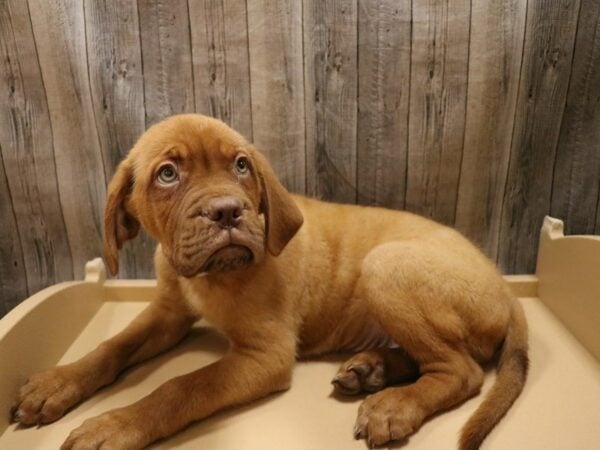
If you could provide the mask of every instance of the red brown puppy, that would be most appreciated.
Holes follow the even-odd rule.
[[[374,392],[361,403],[353,433],[373,446],[403,438],[417,430],[427,417],[449,408],[478,393],[484,377],[480,365],[498,357],[498,377],[495,385],[462,432],[460,449],[476,449],[523,389],[527,371],[527,326],[522,309],[491,262],[456,231],[413,214],[377,208],[332,204],[289,194],[278,181],[264,157],[240,135],[218,120],[198,115],[180,115],[168,119],[148,129],[118,168],[109,188],[105,217],[105,259],[112,274],[118,270],[118,249],[142,227],[159,242],[155,255],[159,297],[123,331],[77,362],[33,375],[20,391],[13,417],[24,425],[52,422],[104,385],[111,383],[124,368],[149,358],[177,343],[201,316],[227,334],[232,348],[221,360],[189,374],[172,379],[138,402],[85,421],[64,443],[62,449],[104,448],[111,449],[141,448],[223,408],[250,401],[289,387],[295,358],[341,350],[359,351],[337,373],[333,384],[342,393]]]

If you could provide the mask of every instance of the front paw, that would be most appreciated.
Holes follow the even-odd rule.
[[[147,428],[143,418],[133,413],[126,408],[122,408],[85,420],[79,427],[72,431],[60,450],[84,450],[102,448],[102,450],[125,450],[142,449],[154,439],[143,429]]]
[[[31,376],[26,383],[19,391],[18,398],[12,409],[12,420],[28,426],[36,424],[44,424],[52,422],[63,416],[67,410],[82,400],[85,389],[83,381],[69,366],[64,366],[37,373]]]

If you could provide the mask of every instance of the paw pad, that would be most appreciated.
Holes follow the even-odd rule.
[[[332,381],[337,392],[346,395],[354,395],[363,392],[375,392],[382,389],[386,386],[385,368],[383,362],[358,361],[354,358],[345,364],[344,364]]]

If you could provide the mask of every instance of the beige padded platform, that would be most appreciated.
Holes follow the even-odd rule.
[[[524,307],[530,324],[531,370],[525,390],[507,416],[486,440],[483,449],[600,449],[600,366],[596,358],[600,358],[600,236],[562,237],[562,222],[547,217],[542,232],[537,275],[507,277]],[[8,410],[17,390],[31,372],[75,360],[124,327],[144,308],[154,292],[154,281],[106,280],[101,260],[95,260],[87,264],[85,281],[58,284],[30,297],[0,321],[0,449],[57,449],[70,431],[87,418],[139,399],[170,378],[196,369],[220,357],[227,349],[227,340],[201,322],[186,341],[173,350],[126,372],[116,383],[102,390],[54,424],[28,430],[8,423]],[[333,398],[330,381],[344,357],[336,356],[328,359],[297,363],[291,390],[246,406],[221,413],[191,426],[181,433],[150,448],[265,450],[274,449],[295,450],[331,450],[366,449],[365,441],[354,441],[351,434],[360,398]],[[481,395],[429,421],[404,444],[397,444],[391,448],[423,449],[455,449],[459,430],[482,399]],[[494,374],[489,372],[483,390],[484,394],[493,382]]]

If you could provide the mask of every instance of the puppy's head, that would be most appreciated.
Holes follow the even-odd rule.
[[[104,253],[110,272],[115,275],[118,270],[118,251],[126,240],[135,237],[141,224],[161,245],[163,252],[177,272],[184,277],[192,277],[202,273],[235,270],[262,261],[266,251],[277,256],[301,226],[303,218],[291,196],[279,182],[265,158],[239,134],[218,120],[199,115],[181,115],[172,117],[150,128],[138,141],[127,157],[121,162],[108,188],[105,220]]]

